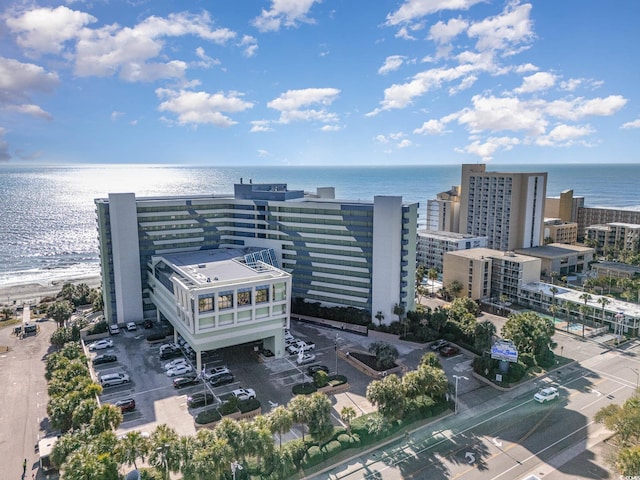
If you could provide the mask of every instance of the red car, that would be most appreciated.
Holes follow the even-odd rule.
[[[442,347],[440,350],[440,355],[444,357],[450,357],[456,355],[460,352],[459,348],[452,346],[448,346]]]
[[[115,406],[120,408],[123,413],[135,410],[136,404],[135,405],[135,400],[132,398],[129,398],[125,399],[119,400],[114,403]]]

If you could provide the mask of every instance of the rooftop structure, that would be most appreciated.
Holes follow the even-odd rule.
[[[516,252],[526,256],[541,258],[541,271],[540,273],[543,277],[550,276],[552,272],[556,272],[560,276],[574,275],[578,273],[586,273],[589,265],[593,260],[596,251],[592,248],[582,246],[561,244],[559,243],[524,249],[517,249]]]
[[[414,307],[415,257],[418,203],[403,203],[400,196],[375,196],[373,201],[338,200],[332,187],[323,187],[312,193],[289,189],[285,183],[261,184],[241,181],[234,188],[234,195],[195,195],[148,197],[137,197],[132,193],[113,193],[96,201],[105,316],[110,322],[125,323],[156,315],[156,306],[150,294],[147,269],[153,256],[222,248],[251,247],[272,250],[280,268],[292,275],[292,296],[330,306],[349,306],[393,318],[393,308],[397,303],[409,311]]]

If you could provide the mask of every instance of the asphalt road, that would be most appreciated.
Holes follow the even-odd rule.
[[[531,475],[547,480],[590,479],[616,479],[609,471],[607,462],[608,448],[603,441],[610,435],[601,425],[593,423],[593,416],[602,407],[612,403],[621,403],[632,395],[639,379],[640,365],[640,342],[630,345],[621,350],[610,350],[595,343],[572,337],[563,337],[564,354],[575,352],[582,360],[559,369],[544,377],[507,392],[494,391],[488,400],[486,390],[471,388],[459,394],[459,413],[428,425],[383,447],[371,450],[308,479],[372,479],[387,480],[406,479],[507,480],[524,479]],[[562,394],[558,401],[541,405],[532,400],[533,395],[541,386],[557,386]],[[450,363],[445,369],[451,371]]]
[[[49,338],[55,327],[55,322],[49,321],[36,324],[40,327],[39,333],[21,339],[12,334],[13,327],[0,329],[0,346],[9,346],[9,351],[0,355],[0,402],[2,406],[0,410],[0,463],[2,470],[0,477],[4,479],[21,479],[23,471],[22,465],[25,458],[27,459],[26,479],[31,479],[38,467],[38,455],[35,448],[39,439],[43,437],[48,428],[46,420],[47,388],[45,377],[45,364],[43,360],[50,347]]]

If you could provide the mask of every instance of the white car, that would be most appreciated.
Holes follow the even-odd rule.
[[[193,368],[188,364],[182,364],[184,365],[179,365],[173,368],[166,371],[166,375],[169,377],[174,377],[183,375],[189,373],[193,371]]]
[[[232,391],[231,394],[240,400],[245,400],[252,399],[256,398],[255,390],[251,389],[240,388]]]
[[[534,396],[534,400],[540,403],[544,403],[559,398],[559,392],[557,388],[553,387],[547,387],[537,392]]]
[[[130,322],[126,324],[126,327],[127,331],[133,331],[137,330],[137,325],[134,323],[136,322]]]
[[[206,380],[210,380],[224,374],[231,374],[230,370],[225,366],[221,366],[223,367],[214,367],[210,369],[203,374],[203,378]]]
[[[285,329],[284,339],[293,341],[294,340],[294,336],[291,334],[289,330]]]
[[[169,362],[164,365],[164,370],[168,370],[172,369],[181,365],[186,365],[187,363],[186,359],[182,357],[183,358],[178,358]]]
[[[113,341],[109,339],[103,339],[92,343],[88,346],[89,350],[99,350],[113,347]]]
[[[303,355],[298,357],[296,361],[298,365],[303,365],[308,363],[312,363],[316,359],[316,355],[314,354],[305,354]]]

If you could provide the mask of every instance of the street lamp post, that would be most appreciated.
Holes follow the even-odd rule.
[[[237,461],[233,461],[231,464],[231,469],[233,480],[236,480],[236,470],[243,470],[243,469],[242,465],[238,462]]]
[[[620,312],[615,315],[616,322],[614,331],[614,335],[616,335],[616,344],[619,344],[619,339],[622,333],[622,326],[625,315],[621,312]]]
[[[458,411],[458,380],[461,379],[468,380],[468,378],[464,376],[452,375],[455,380],[455,388],[454,409],[454,415],[457,415]]]
[[[335,362],[335,373],[337,376],[338,372],[338,360],[337,345],[339,340],[341,340],[343,339],[339,337],[337,333],[336,332],[334,344]]]

